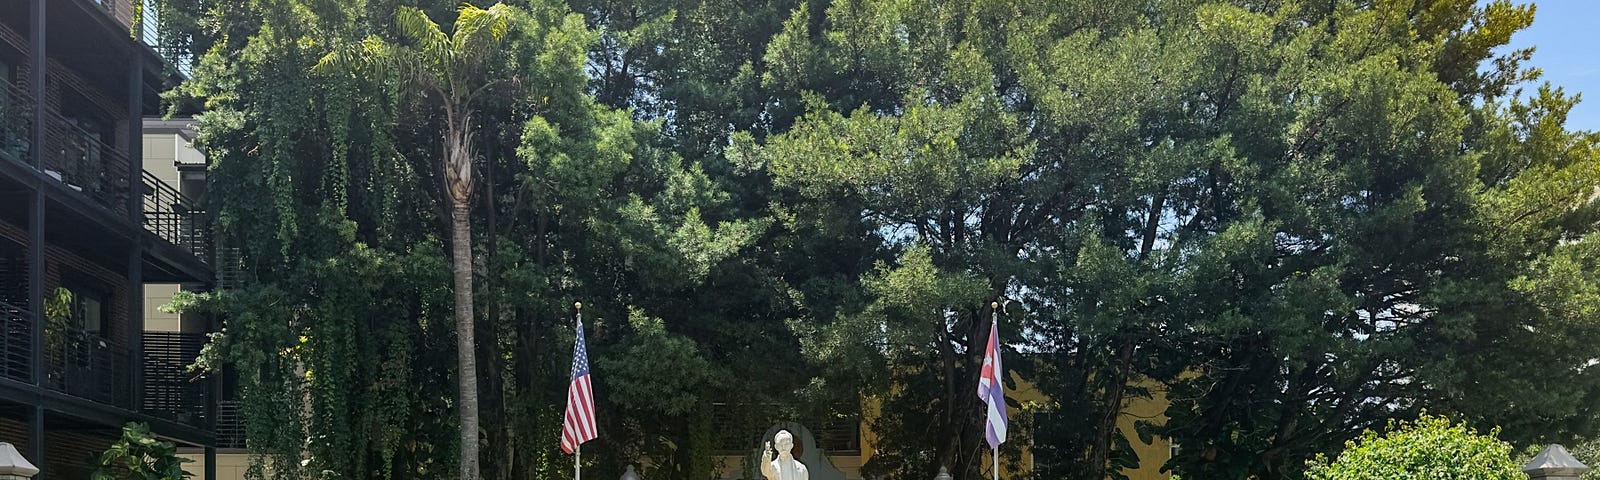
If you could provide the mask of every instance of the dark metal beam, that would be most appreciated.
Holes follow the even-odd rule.
[[[32,50],[30,62],[31,83],[30,88],[34,103],[33,120],[32,161],[36,169],[42,168],[45,151],[45,117],[46,91],[45,84],[47,80],[46,68],[48,64],[45,41],[46,25],[46,0],[33,0],[32,4],[31,29],[31,44]]]
[[[0,399],[6,402],[39,407],[71,417],[119,429],[130,420],[149,424],[153,432],[160,436],[191,445],[215,445],[215,434],[205,429],[81,398],[64,393],[5,378],[0,378]]]
[[[29,206],[29,296],[32,325],[31,332],[31,363],[33,389],[45,383],[44,352],[46,344],[44,340],[43,290],[44,274],[44,191],[36,185],[31,191]],[[31,90],[34,97],[32,153],[32,164],[36,171],[42,168],[45,152],[45,88],[47,60],[45,38],[46,12],[47,0],[33,0],[31,11]],[[51,476],[45,461],[44,409],[37,404],[31,404],[28,435],[30,455],[42,468],[35,478],[42,480]]]
[[[32,478],[36,480],[43,480],[51,474],[45,460],[44,410],[42,406],[35,405],[29,407],[29,453],[30,459],[41,471]]]
[[[129,326],[127,338],[130,354],[129,376],[130,408],[137,411],[143,409],[143,336],[144,326],[143,257],[147,242],[144,235],[135,235],[135,240],[129,250],[127,261],[128,277],[128,310]],[[134,191],[128,196],[127,205],[129,219],[139,228],[143,228],[143,206],[144,188],[142,162],[143,57],[135,56],[127,72],[128,78],[127,103],[128,107],[126,148],[128,161],[128,184]]]
[[[205,465],[203,475],[203,480],[216,480],[217,472],[216,463],[217,465],[217,448],[213,445],[209,445],[204,448],[204,457]]]

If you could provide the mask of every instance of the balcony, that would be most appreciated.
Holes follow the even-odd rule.
[[[147,231],[187,252],[204,263],[210,263],[210,230],[206,211],[195,201],[187,197],[146,170],[142,174],[144,191],[143,206],[143,227]]]
[[[0,155],[8,156],[22,163],[29,163],[28,155],[32,138],[33,103],[28,95],[7,82],[0,82],[0,120]]]
[[[68,188],[83,194],[96,204],[115,214],[126,211],[127,199],[130,190],[128,186],[128,169],[131,162],[124,153],[103,142],[102,136],[80,127],[80,122],[52,112],[46,112],[46,147],[43,168],[46,175],[65,184]]]
[[[100,403],[125,407],[128,403],[130,371],[128,350],[122,346],[111,343],[98,332],[90,332],[48,321],[45,332],[46,344],[46,376],[43,387]]]
[[[144,350],[142,411],[147,414],[199,427],[205,427],[206,401],[210,383],[189,371],[188,366],[194,362],[206,341],[205,334],[171,332],[147,331],[142,334]]]
[[[48,321],[45,331],[45,378],[41,387],[105,404],[125,406],[129,397],[129,353],[124,347],[112,343],[96,332],[89,332],[66,325],[68,320]],[[35,348],[31,341],[32,313],[12,304],[0,303],[0,369],[0,377],[21,382],[33,383],[32,356]]]
[[[32,348],[31,312],[8,303],[0,302],[0,377],[25,382],[32,382]]]
[[[42,173],[87,199],[92,205],[115,218],[127,218],[128,196],[134,191],[128,186],[130,160],[123,152],[104,141],[104,136],[83,128],[85,123],[54,112],[46,112],[45,146]],[[205,210],[195,201],[181,194],[179,190],[146,171],[141,171],[140,190],[142,209],[142,228],[204,263],[209,263],[210,231]],[[0,88],[0,157],[8,157],[17,162],[31,165],[34,102],[26,92],[7,84]]]

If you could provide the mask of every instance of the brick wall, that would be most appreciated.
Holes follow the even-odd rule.
[[[63,100],[66,96],[82,99],[92,110],[94,115],[102,117],[112,127],[114,139],[108,143],[114,150],[126,154],[128,137],[126,121],[128,113],[126,100],[92,87],[82,74],[53,59],[49,59],[44,103],[47,112],[60,113]],[[30,56],[31,50],[27,37],[0,22],[0,41],[8,45],[12,51],[10,56],[15,59],[16,77],[11,85],[25,92],[31,92],[32,66]],[[118,69],[109,73],[119,79],[126,79],[126,71]],[[108,0],[117,2],[128,9],[128,14],[131,18],[130,0]]]
[[[47,244],[45,250],[45,288],[46,296],[56,288],[62,286],[64,280],[91,284],[106,293],[102,306],[104,317],[103,333],[108,343],[125,348],[129,325],[127,275],[85,258],[63,247]],[[26,248],[29,242],[26,230],[16,225],[0,221],[0,235]]]
[[[48,474],[50,478],[62,480],[87,479],[93,471],[92,462],[114,442],[121,430],[112,428],[75,430],[51,429],[47,419],[45,438],[45,459],[26,458],[42,470],[41,474]],[[0,418],[0,441],[11,443],[27,458],[32,450],[28,447],[27,424],[15,418]]]

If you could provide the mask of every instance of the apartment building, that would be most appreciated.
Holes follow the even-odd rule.
[[[200,377],[186,370],[214,320],[159,315],[153,294],[168,295],[176,288],[206,289],[213,283],[212,249],[206,212],[183,189],[196,185],[164,171],[178,168],[176,157],[163,165],[146,162],[144,118],[160,114],[159,93],[181,79],[180,67],[156,52],[153,29],[134,24],[135,0],[0,0],[0,139],[0,441],[12,443],[50,480],[89,478],[95,457],[117,439],[122,425],[130,421],[147,422],[160,437],[212,457],[217,447],[218,378]],[[193,473],[208,480],[216,477],[211,467]],[[155,14],[147,3],[146,19]]]

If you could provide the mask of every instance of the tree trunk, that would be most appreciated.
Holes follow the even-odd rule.
[[[470,209],[468,205],[458,203],[452,206],[452,265],[454,281],[456,331],[458,338],[458,360],[460,436],[460,480],[477,480],[479,475],[478,460],[478,402],[475,353],[472,275]]]
[[[1117,427],[1117,420],[1121,414],[1122,400],[1130,374],[1134,345],[1131,340],[1122,340],[1116,350],[1117,354],[1115,374],[1104,388],[1104,394],[1099,406],[1105,409],[1095,425],[1094,442],[1090,447],[1086,478],[1093,479],[1105,478],[1109,465],[1110,454]]]

